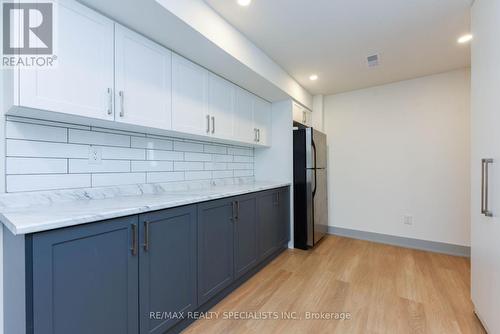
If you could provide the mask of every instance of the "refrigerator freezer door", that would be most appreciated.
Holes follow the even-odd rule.
[[[315,183],[312,183],[316,186],[313,189],[313,205],[314,227],[313,229],[314,233],[314,245],[324,236],[325,236],[328,230],[328,206],[327,183],[327,169],[317,169],[312,171],[316,173]]]
[[[313,201],[314,203],[313,194],[313,190],[315,186],[315,170],[311,169],[306,169],[306,201],[305,205],[301,207],[306,211],[307,238],[307,246],[312,247],[314,246],[314,214]]]
[[[312,129],[312,133],[313,149],[316,151],[313,154],[313,158],[315,158],[314,168],[327,168],[327,138],[325,134],[319,131]]]

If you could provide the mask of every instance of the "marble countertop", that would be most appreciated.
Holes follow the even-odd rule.
[[[291,185],[286,182],[249,182],[251,183],[217,185],[211,184],[199,184],[195,186],[180,186],[175,189],[158,184],[152,185],[137,185],[131,186],[94,189],[14,194],[7,194],[0,196],[0,221],[15,235],[26,234],[77,225],[174,207],[276,188]]]

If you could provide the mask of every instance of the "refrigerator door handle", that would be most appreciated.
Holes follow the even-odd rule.
[[[489,181],[489,164],[493,163],[493,159],[482,159],[482,163],[481,192],[481,213],[485,215],[487,217],[493,217],[493,215],[491,211],[489,211],[488,204],[489,196],[489,191],[488,187]]]
[[[313,151],[314,163],[314,171],[313,169],[314,177],[314,187],[312,191],[312,195],[314,198],[316,193],[317,187],[317,181],[316,164],[316,147],[313,139],[312,144]]]

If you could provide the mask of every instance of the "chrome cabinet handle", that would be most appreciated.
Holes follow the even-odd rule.
[[[124,93],[123,91],[119,91],[120,103],[120,114],[119,112],[120,117],[124,117]]]
[[[108,115],[112,115],[112,108],[113,92],[112,88],[108,88],[107,91],[108,98],[107,113]]]
[[[130,249],[132,256],[136,256],[137,254],[137,226],[136,224],[132,224],[131,227],[131,247]]]
[[[211,117],[212,121],[212,129],[211,133],[214,134],[215,132],[215,117],[213,116]]]
[[[257,142],[260,142],[260,129],[257,129]]]
[[[257,130],[258,129],[254,128],[254,141],[257,142]]]
[[[489,164],[494,163],[493,159],[482,159],[482,163],[481,184],[481,213],[483,214],[487,217],[493,217],[493,213],[489,211],[488,204],[489,194],[489,190],[488,186],[489,182]]]
[[[210,133],[210,115],[207,114],[206,116],[207,124],[206,133]]]
[[[236,223],[238,221],[239,217],[239,205],[238,201],[234,201],[230,204],[232,204],[232,217],[229,219],[234,223]]]
[[[149,221],[145,221],[144,224],[144,241],[143,248],[145,252],[148,252],[149,250],[149,229],[150,223]]]

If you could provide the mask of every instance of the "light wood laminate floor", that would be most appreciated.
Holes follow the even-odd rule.
[[[475,316],[470,298],[470,266],[469,259],[332,236],[328,236],[313,251],[288,250],[214,307],[212,318],[199,320],[186,329],[182,334],[239,333],[250,334],[281,333],[431,333],[485,333]],[[348,320],[305,320],[306,312],[325,312],[333,316],[332,312],[349,312],[352,318]],[[226,320],[228,312],[250,312],[240,314],[248,319],[242,320]],[[264,317],[264,312],[272,312],[273,317],[279,314],[280,320],[254,320],[255,316]],[[295,319],[281,319],[281,311],[287,316]]]

